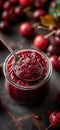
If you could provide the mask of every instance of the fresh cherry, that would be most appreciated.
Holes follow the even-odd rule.
[[[49,116],[50,125],[44,130],[47,130],[51,127],[55,127],[53,128],[58,127],[60,127],[60,112],[59,112],[53,111],[55,112],[51,112]]]
[[[54,43],[56,46],[60,47],[60,37],[57,37],[57,35],[54,39],[55,42]]]
[[[59,28],[56,32],[56,36],[60,38],[60,30]]]
[[[28,6],[32,5],[34,1],[35,0],[19,0],[19,4],[25,7]]]
[[[42,9],[38,9],[34,11],[33,15],[33,19],[36,20],[40,20],[40,17],[44,15],[45,15],[45,11]]]
[[[60,127],[60,112],[52,112],[49,117],[50,123],[51,123],[53,127]]]
[[[35,119],[40,120],[41,118],[41,116],[37,114],[35,115]]]
[[[26,37],[30,37],[34,35],[34,29],[32,25],[30,24],[32,23],[26,22],[25,22],[21,24],[19,28],[19,33],[24,36]]]
[[[37,47],[37,48],[42,50],[46,49],[47,45],[48,47],[49,42],[48,38],[46,38],[42,35],[37,35],[34,39],[34,41],[33,42],[35,47]]]
[[[50,25],[48,29],[49,32],[54,31],[52,30],[56,30],[56,26]]]
[[[11,1],[6,1],[3,5],[3,9],[6,10],[7,10],[11,9],[12,5],[10,2]]]
[[[20,17],[22,14],[22,7],[21,6],[16,6],[15,9],[14,13],[15,11],[15,16],[18,17]]]
[[[60,53],[60,48],[55,46],[56,45],[49,45],[47,49],[47,52],[51,54],[49,55],[57,55],[55,54],[59,55]]]
[[[0,22],[0,31],[5,33],[8,32],[9,28],[9,23],[7,21],[4,21]]]
[[[54,55],[50,57],[50,60],[54,69],[60,70],[60,57],[56,56],[58,55]]]
[[[2,18],[2,20],[9,21],[10,21],[10,16],[11,18],[10,13],[9,11],[3,11],[1,16]]]

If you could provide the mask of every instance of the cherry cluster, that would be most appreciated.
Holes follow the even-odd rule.
[[[1,13],[0,18],[0,31],[4,33],[8,32],[11,27],[10,27],[12,24],[13,23],[17,20],[19,21],[20,18],[21,20],[24,13],[26,14],[28,11],[29,10],[31,9],[32,11],[32,19],[36,24],[36,20],[38,22],[40,21],[40,17],[45,15],[47,13],[44,9],[44,6],[45,6],[48,5],[44,3],[44,5],[43,7],[42,5],[42,1],[40,0],[35,1],[37,0],[8,0],[10,1],[6,0],[0,0],[0,15]],[[27,38],[28,36],[29,38],[33,37],[33,46],[37,49],[39,49],[46,52],[50,58],[51,61],[54,69],[59,70],[60,70],[60,29],[59,29],[55,26],[51,25],[47,28],[48,32],[51,32],[55,30],[56,32],[54,38],[54,43],[52,44],[50,44],[50,40],[49,38],[42,35],[43,34],[38,34],[36,35],[35,31],[36,31],[33,23],[32,25],[31,22],[26,21],[22,21],[24,22],[20,24],[19,27],[19,34],[22,35],[22,36]],[[52,6],[56,3],[52,2],[51,1],[50,6]]]

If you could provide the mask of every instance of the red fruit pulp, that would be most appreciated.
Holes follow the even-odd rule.
[[[19,78],[18,77],[22,77],[21,78],[21,79],[32,80],[37,79],[39,76],[39,80],[43,80],[45,77],[47,73],[48,69],[48,67],[46,59],[43,58],[45,57],[43,57],[37,53],[36,52],[32,52],[28,51],[27,52],[23,52],[22,54],[22,52],[19,54],[20,60],[19,59],[15,66],[13,70],[12,65],[11,66],[11,68],[9,68],[9,64],[11,64],[10,61],[8,63],[8,72],[11,77],[11,79],[12,77],[14,82],[18,82]],[[18,76],[17,78],[16,75]],[[29,84],[28,81],[27,83]],[[9,71],[10,70],[12,71]],[[16,78],[13,78],[14,77]],[[18,81],[15,81],[16,80]],[[19,83],[20,85],[20,82]],[[25,83],[24,84],[25,86]]]
[[[50,123],[51,123],[53,127],[60,127],[60,112],[52,112],[49,117]]]

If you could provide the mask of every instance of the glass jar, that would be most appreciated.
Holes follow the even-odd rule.
[[[43,62],[41,59],[41,64],[43,64],[43,68],[45,67],[46,70],[43,71],[43,75],[46,75],[43,77],[42,75],[42,78],[37,80],[38,81],[32,82],[28,82],[22,81],[16,77],[16,76],[12,74],[11,69],[12,63],[13,65],[14,58],[11,54],[9,55],[8,56],[5,60],[4,62],[3,69],[4,74],[5,78],[5,88],[8,94],[8,96],[9,94],[11,98],[21,103],[22,104],[30,104],[41,103],[39,102],[43,101],[44,98],[47,93],[48,87],[49,89],[49,84],[50,78],[52,74],[52,66],[48,57],[43,52],[32,49],[23,49],[18,51],[17,50],[16,55],[21,56],[21,52],[22,54],[25,53],[27,54],[28,52],[31,53],[35,54],[35,53],[41,57],[42,60],[43,58]],[[46,66],[45,64],[46,61]],[[47,72],[44,72],[45,71]]]

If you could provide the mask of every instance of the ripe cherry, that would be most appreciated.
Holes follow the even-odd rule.
[[[5,33],[8,32],[9,28],[9,23],[7,21],[4,21],[0,22],[0,31]]]
[[[11,1],[6,1],[3,5],[3,9],[6,10],[7,10],[11,9],[12,5],[10,2]]]
[[[60,53],[60,48],[55,46],[56,45],[49,45],[47,49],[47,52],[51,54],[49,55],[59,55]]]
[[[27,37],[32,37],[34,34],[34,29],[32,25],[30,24],[32,23],[26,22],[25,22],[21,24],[19,28],[19,33],[24,36]]]
[[[35,44],[33,45],[39,49],[44,50],[47,46],[49,44],[49,40],[42,35],[37,35],[34,39],[33,43]]]
[[[60,112],[52,112],[49,117],[50,123],[51,123],[53,127],[60,127]]]
[[[2,20],[9,21],[10,21],[10,15],[9,11],[3,11],[1,16],[2,18]]]
[[[41,116],[37,114],[35,115],[35,119],[40,120],[41,118]]]
[[[52,30],[56,30],[56,26],[50,25],[48,29],[49,32],[54,31]]]
[[[34,11],[33,15],[33,19],[36,20],[40,20],[40,17],[44,15],[45,15],[45,11],[42,9],[38,9]]]
[[[54,69],[60,70],[60,57],[56,56],[58,55],[54,55],[50,57],[50,60]]]
[[[50,125],[44,130],[47,130],[51,127],[53,126],[55,128],[56,127],[60,127],[60,112],[54,112],[56,111],[52,112],[51,112],[49,116]]]
[[[19,0],[20,5],[25,6],[23,7],[29,6],[33,4],[34,0]]]
[[[55,42],[54,43],[56,46],[60,47],[60,38],[56,36],[55,36],[54,40]]]
[[[56,36],[59,37],[60,37],[60,30],[59,28],[56,32]]]
[[[22,7],[20,6],[16,6],[14,12],[15,12],[15,16],[18,17],[20,17],[22,14]]]

